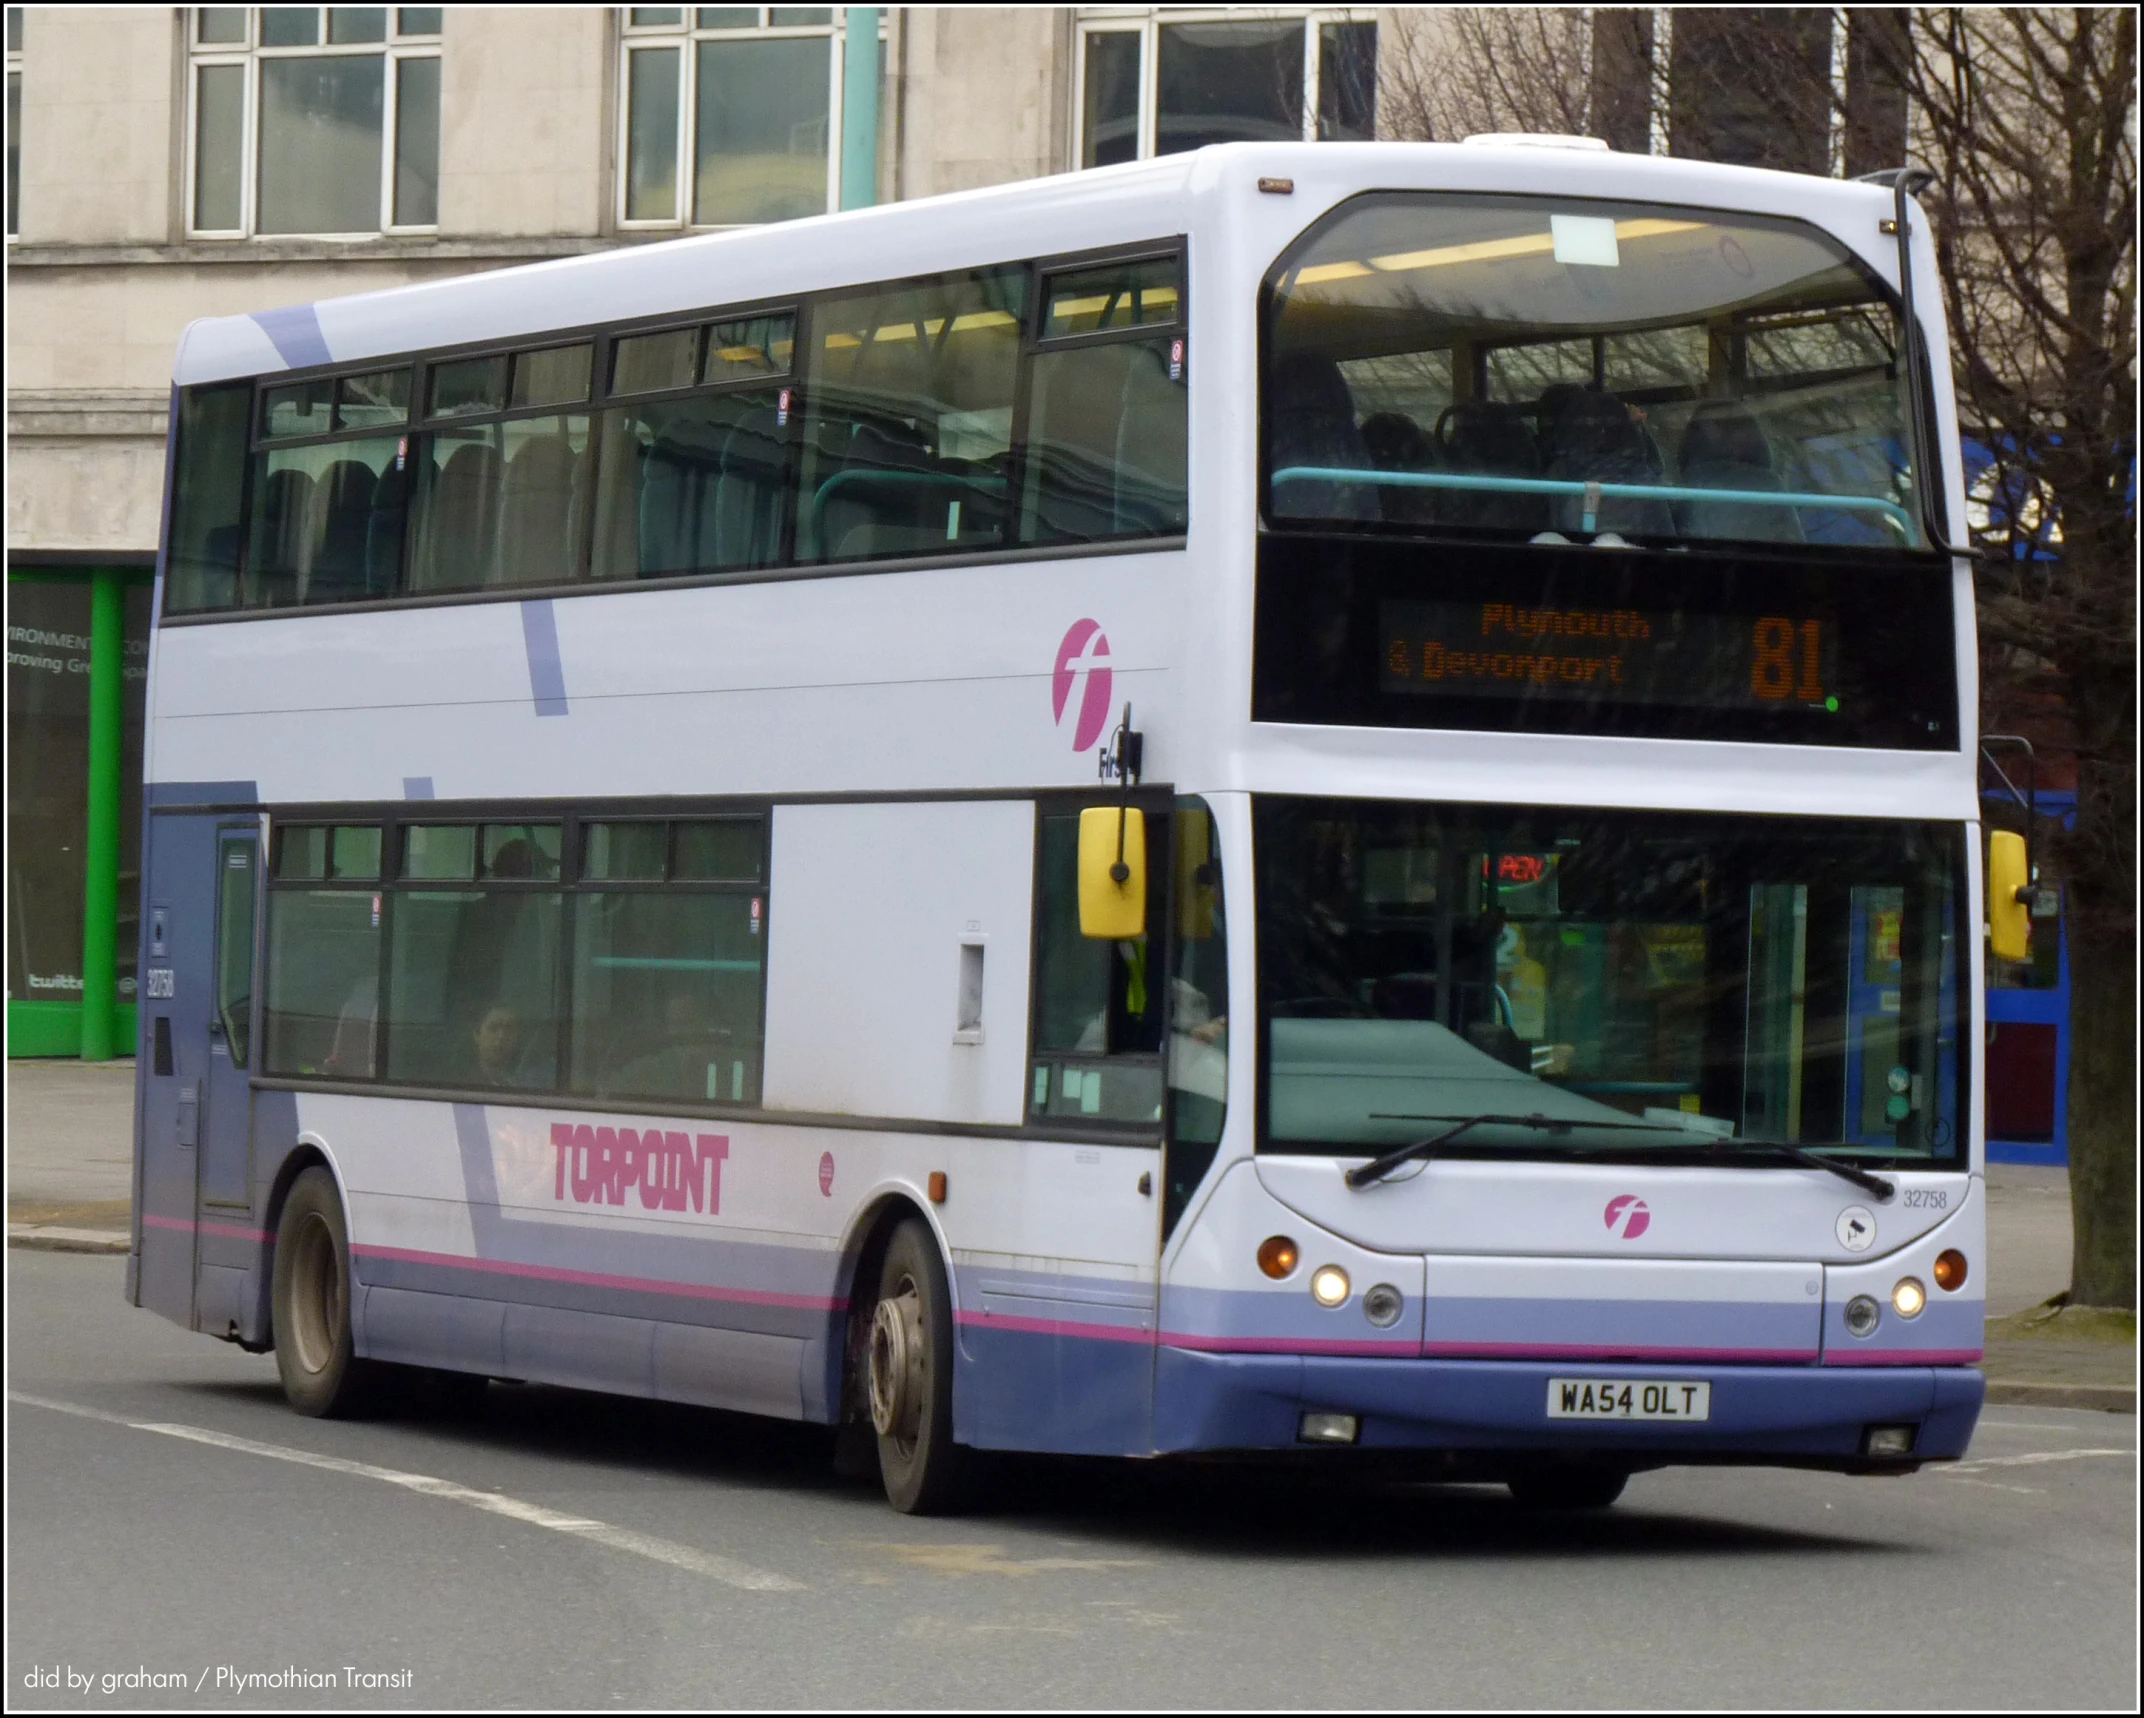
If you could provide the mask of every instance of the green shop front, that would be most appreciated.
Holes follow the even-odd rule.
[[[134,1044],[143,732],[154,557],[148,554],[9,554],[7,573],[7,946],[7,1056],[101,1059],[132,1054]]]

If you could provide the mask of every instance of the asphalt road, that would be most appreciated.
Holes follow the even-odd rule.
[[[2136,1420],[2086,1412],[1991,1409],[1967,1465],[1886,1481],[1755,1469],[1639,1475],[1613,1512],[1574,1520],[1522,1515],[1499,1489],[1300,1482],[1264,1473],[1037,1462],[1008,1475],[990,1512],[953,1521],[900,1518],[868,1487],[832,1478],[824,1433],[697,1411],[496,1384],[474,1413],[356,1423],[309,1422],[282,1408],[273,1365],[121,1305],[119,1260],[9,1251],[8,1696],[11,1707],[404,1706],[1346,1707],[1361,1706],[2136,1707]],[[227,1678],[295,1669],[327,1686],[234,1686]],[[145,1671],[183,1683],[161,1689],[103,1679]],[[401,1682],[349,1685],[348,1670]]]

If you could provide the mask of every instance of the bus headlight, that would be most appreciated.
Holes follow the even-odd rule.
[[[1894,1308],[1902,1318],[1912,1319],[1922,1311],[1926,1303],[1926,1291],[1921,1282],[1912,1276],[1899,1280],[1893,1289],[1891,1298]]]
[[[1291,1238],[1275,1235],[1262,1242],[1257,1251],[1256,1260],[1262,1273],[1275,1280],[1284,1279],[1293,1272],[1299,1261],[1299,1254],[1296,1244]]]
[[[1344,1269],[1334,1265],[1319,1267],[1313,1274],[1310,1283],[1310,1293],[1321,1306],[1335,1308],[1343,1304],[1350,1295],[1350,1280]]]
[[[1954,1292],[1963,1287],[1968,1277],[1968,1262],[1963,1252],[1956,1249],[1948,1249],[1939,1255],[1934,1264],[1933,1273],[1937,1286],[1947,1292]]]
[[[1857,1338],[1864,1338],[1874,1334],[1880,1322],[1880,1308],[1873,1296],[1857,1295],[1848,1302],[1844,1310],[1844,1322],[1849,1334]]]

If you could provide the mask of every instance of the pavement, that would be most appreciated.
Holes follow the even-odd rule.
[[[1996,1164],[1987,1168],[1989,1252],[1987,1283],[1989,1327],[1985,1362],[1990,1403],[2137,1412],[2136,1322],[2072,1315],[2048,1316],[2045,1305],[2068,1287],[2071,1256],[2071,1217],[2067,1170],[2060,1168]],[[7,1063],[8,1244],[51,1251],[126,1252],[131,1196],[131,1139],[135,1065],[131,1059],[102,1064],[67,1061],[15,1061]]]

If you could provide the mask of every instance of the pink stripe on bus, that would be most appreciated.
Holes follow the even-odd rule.
[[[1645,1363],[1805,1363],[1818,1358],[1818,1349],[1800,1350],[1648,1347],[1635,1345],[1527,1344],[1432,1342],[1423,1344],[1422,1353],[1432,1358],[1622,1360]]]
[[[196,1222],[186,1219],[144,1213],[141,1219],[143,1226],[179,1232],[193,1232],[227,1238],[233,1238],[264,1243],[273,1241],[272,1233],[240,1225],[209,1221]]]
[[[841,1312],[849,1304],[843,1299],[684,1283],[399,1248],[357,1244],[351,1251],[359,1257],[446,1267],[541,1280],[765,1306]]]

